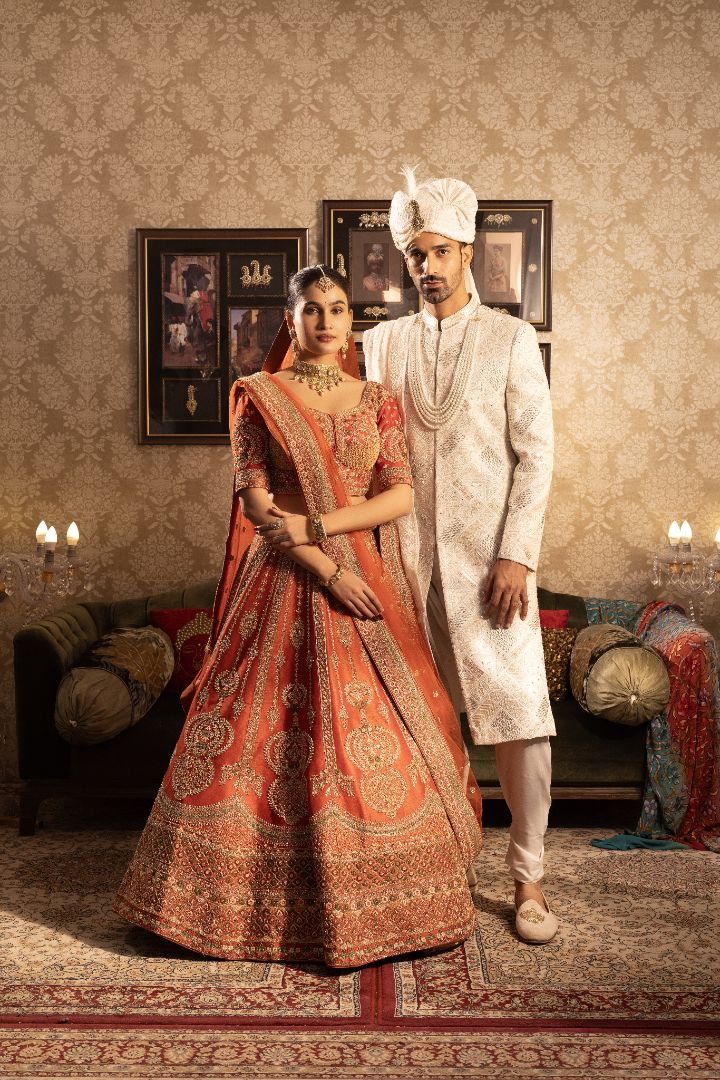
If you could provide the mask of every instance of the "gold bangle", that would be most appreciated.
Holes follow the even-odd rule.
[[[321,514],[317,513],[309,516],[309,520],[315,543],[318,544],[328,539]]]
[[[341,564],[336,564],[336,568],[335,572],[331,576],[331,577],[322,583],[324,587],[328,588],[329,587],[340,579],[344,573],[344,569],[339,565]]]

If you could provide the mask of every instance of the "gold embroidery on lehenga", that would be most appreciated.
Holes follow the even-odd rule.
[[[367,723],[353,731],[345,738],[345,749],[350,759],[363,773],[360,784],[361,793],[368,804],[374,809],[389,816],[395,816],[407,796],[407,784],[397,769],[393,767],[401,752],[399,740],[393,731]]]
[[[188,753],[182,753],[175,762],[172,774],[171,781],[174,794],[177,799],[181,800],[187,797],[199,794],[205,790],[211,785],[214,778],[214,764],[206,758]]]
[[[210,713],[198,713],[186,724],[185,737],[185,745],[189,751],[201,756],[217,757],[228,749],[234,740],[234,732],[229,722],[218,714],[217,708]]]
[[[316,795],[323,790],[331,796],[343,792],[347,795],[352,794],[354,782],[352,777],[342,772],[338,766],[334,741],[333,706],[330,690],[330,681],[328,665],[328,653],[325,628],[324,608],[328,609],[324,593],[319,586],[313,589],[312,599],[313,619],[315,629],[315,670],[320,702],[320,718],[321,742],[324,758],[324,768],[312,778],[312,794]]]
[[[301,682],[294,682],[286,686],[282,693],[282,701],[288,708],[296,710],[302,709],[307,702],[308,693],[306,688]]]
[[[372,696],[372,690],[370,686],[356,679],[345,685],[345,695],[349,703],[356,708],[361,709],[365,708],[370,703]]]
[[[267,762],[278,777],[270,786],[268,793],[268,802],[277,815],[290,824],[295,824],[307,816],[309,810],[306,773],[314,752],[314,743],[312,737],[295,725],[288,731],[281,731],[269,739],[265,744],[264,755]]]
[[[215,771],[212,759],[227,750],[234,740],[234,732],[229,722],[219,715],[219,710],[217,706],[211,713],[196,713],[186,725],[184,736],[184,748],[175,760],[172,771],[171,782],[175,796],[179,799],[199,794],[213,783]]]

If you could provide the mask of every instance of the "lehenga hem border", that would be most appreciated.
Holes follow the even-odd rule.
[[[457,945],[471,937],[477,928],[475,916],[461,926],[448,927],[397,942],[384,942],[383,947],[366,951],[362,957],[346,952],[335,951],[329,952],[321,946],[310,945],[307,949],[300,944],[296,947],[281,946],[277,949],[244,947],[240,952],[214,947],[204,938],[200,941],[191,929],[181,927],[147,913],[125,902],[117,902],[112,906],[115,913],[137,926],[201,955],[232,961],[288,963],[293,962],[322,963],[329,968],[346,969],[361,967],[379,961],[439,947]]]

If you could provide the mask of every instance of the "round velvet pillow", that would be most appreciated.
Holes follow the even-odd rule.
[[[174,651],[168,636],[161,630],[150,626],[141,628],[119,628],[100,638],[65,676],[59,685],[55,707],[55,725],[60,735],[73,745],[85,745],[106,741],[137,722],[147,713],[167,685],[174,667]]]
[[[572,651],[570,667],[570,684],[574,697],[585,711],[608,720],[630,726],[640,725],[663,711],[670,698],[670,685],[668,673],[662,657],[652,648],[623,628],[614,624],[602,623],[583,628],[578,634]]]

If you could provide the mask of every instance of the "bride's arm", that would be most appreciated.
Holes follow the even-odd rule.
[[[274,533],[263,530],[262,526],[277,525],[284,512],[278,510],[270,500],[267,490],[263,488],[246,488],[239,492],[243,505],[243,514],[261,532],[265,539],[272,543]],[[321,548],[314,545],[308,540],[298,546],[283,548],[288,556],[300,565],[314,573],[322,580],[328,580],[336,570],[336,563],[322,552]],[[299,515],[291,515],[303,519]]]
[[[407,515],[413,508],[413,488],[408,484],[397,484],[360,503],[333,511],[322,515],[322,523],[327,537],[365,529],[370,529]],[[277,536],[273,535],[273,531],[263,530],[263,536],[274,546],[287,551],[295,550],[296,546],[317,543],[310,518],[304,515],[289,513],[273,506],[269,510],[270,517],[262,522],[263,526],[270,522],[282,522],[282,529],[277,531]]]

